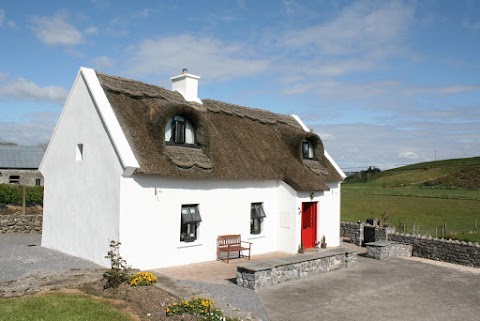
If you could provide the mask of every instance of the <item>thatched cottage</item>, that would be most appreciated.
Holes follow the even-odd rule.
[[[172,91],[132,80],[103,74],[87,68],[81,68],[63,109],[40,168],[45,178],[44,217],[42,245],[107,266],[109,262],[105,258],[110,240],[120,240],[122,256],[134,267],[144,269],[179,265],[216,259],[216,240],[218,235],[241,234],[243,240],[252,242],[252,255],[274,251],[296,252],[302,242],[305,248],[314,247],[324,236],[329,247],[339,245],[340,202],[340,185],[345,175],[325,151],[320,137],[309,131],[298,117],[278,114],[197,97],[198,77],[185,72],[172,78]]]

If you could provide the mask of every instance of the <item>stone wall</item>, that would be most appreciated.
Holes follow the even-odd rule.
[[[340,231],[340,236],[349,238],[350,240],[349,242],[354,244],[358,246],[362,246],[363,244],[364,232],[364,223],[360,222],[355,223],[351,222],[341,222]]]
[[[18,214],[14,214],[10,215],[0,215],[0,233],[42,233],[42,226],[43,214],[28,214],[24,215]]]
[[[389,235],[389,240],[413,245],[413,250],[412,255],[415,256],[434,260],[438,260],[475,267],[480,267],[480,245],[476,243],[465,242],[456,240],[448,240],[422,236],[396,233]]]
[[[342,248],[335,248],[337,249],[321,250],[315,253],[299,254],[289,257],[271,260],[247,263],[237,267],[237,284],[241,286],[253,289],[257,289],[270,286],[276,284],[307,277],[336,270],[353,267],[356,263],[357,255],[356,251],[348,251]]]
[[[382,260],[386,260],[390,258],[399,257],[408,257],[412,256],[413,246],[410,244],[401,243],[390,241],[378,241],[376,242],[366,243],[367,252],[366,256],[375,259]]]
[[[341,222],[340,231],[340,236],[349,238],[351,240],[349,242],[354,244],[358,246],[363,246],[365,242],[372,242],[383,241],[388,240],[388,235],[396,232],[395,227],[386,226],[378,225],[377,223],[373,224],[365,223],[360,221],[356,223],[350,222]],[[368,240],[365,239],[365,230],[372,231],[372,239]]]

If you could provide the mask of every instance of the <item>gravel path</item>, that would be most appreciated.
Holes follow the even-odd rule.
[[[8,288],[0,289],[0,293],[6,291],[10,296],[21,290],[28,292],[30,288],[34,289],[46,280],[51,283],[48,279],[50,274],[54,274],[62,282],[68,282],[70,276],[75,275],[74,279],[87,279],[99,273],[100,266],[85,260],[61,253],[57,251],[41,247],[41,234],[20,234],[0,233],[0,283],[8,281]],[[170,283],[178,290],[185,286],[190,291],[185,293],[187,298],[194,293],[199,296],[207,296],[211,298],[229,315],[238,315],[245,319],[266,321],[268,318],[265,310],[255,291],[232,284],[214,284],[182,280],[176,280]]]
[[[102,268],[100,266],[91,262],[52,250],[40,247],[41,239],[41,234],[22,234],[0,233],[0,282],[3,282],[17,279],[32,272],[58,272],[63,270],[90,269]]]

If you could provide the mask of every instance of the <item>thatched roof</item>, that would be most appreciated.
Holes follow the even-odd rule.
[[[98,78],[140,165],[135,173],[158,175],[166,177],[182,177],[196,179],[271,180],[283,180],[297,191],[311,191],[328,190],[326,182],[343,180],[341,176],[324,156],[323,146],[319,137],[312,133],[305,132],[293,117],[206,99],[202,104],[185,101],[181,94],[159,87],[123,78],[97,73]],[[165,127],[168,120],[175,115],[182,115],[190,121],[195,129],[197,148],[181,146],[171,146],[165,142]],[[318,157],[314,160],[303,160],[301,151],[302,143],[306,138],[311,142]]]

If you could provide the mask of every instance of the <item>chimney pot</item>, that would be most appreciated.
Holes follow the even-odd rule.
[[[186,69],[188,68],[183,68],[182,70],[182,74],[186,74],[188,70]]]

